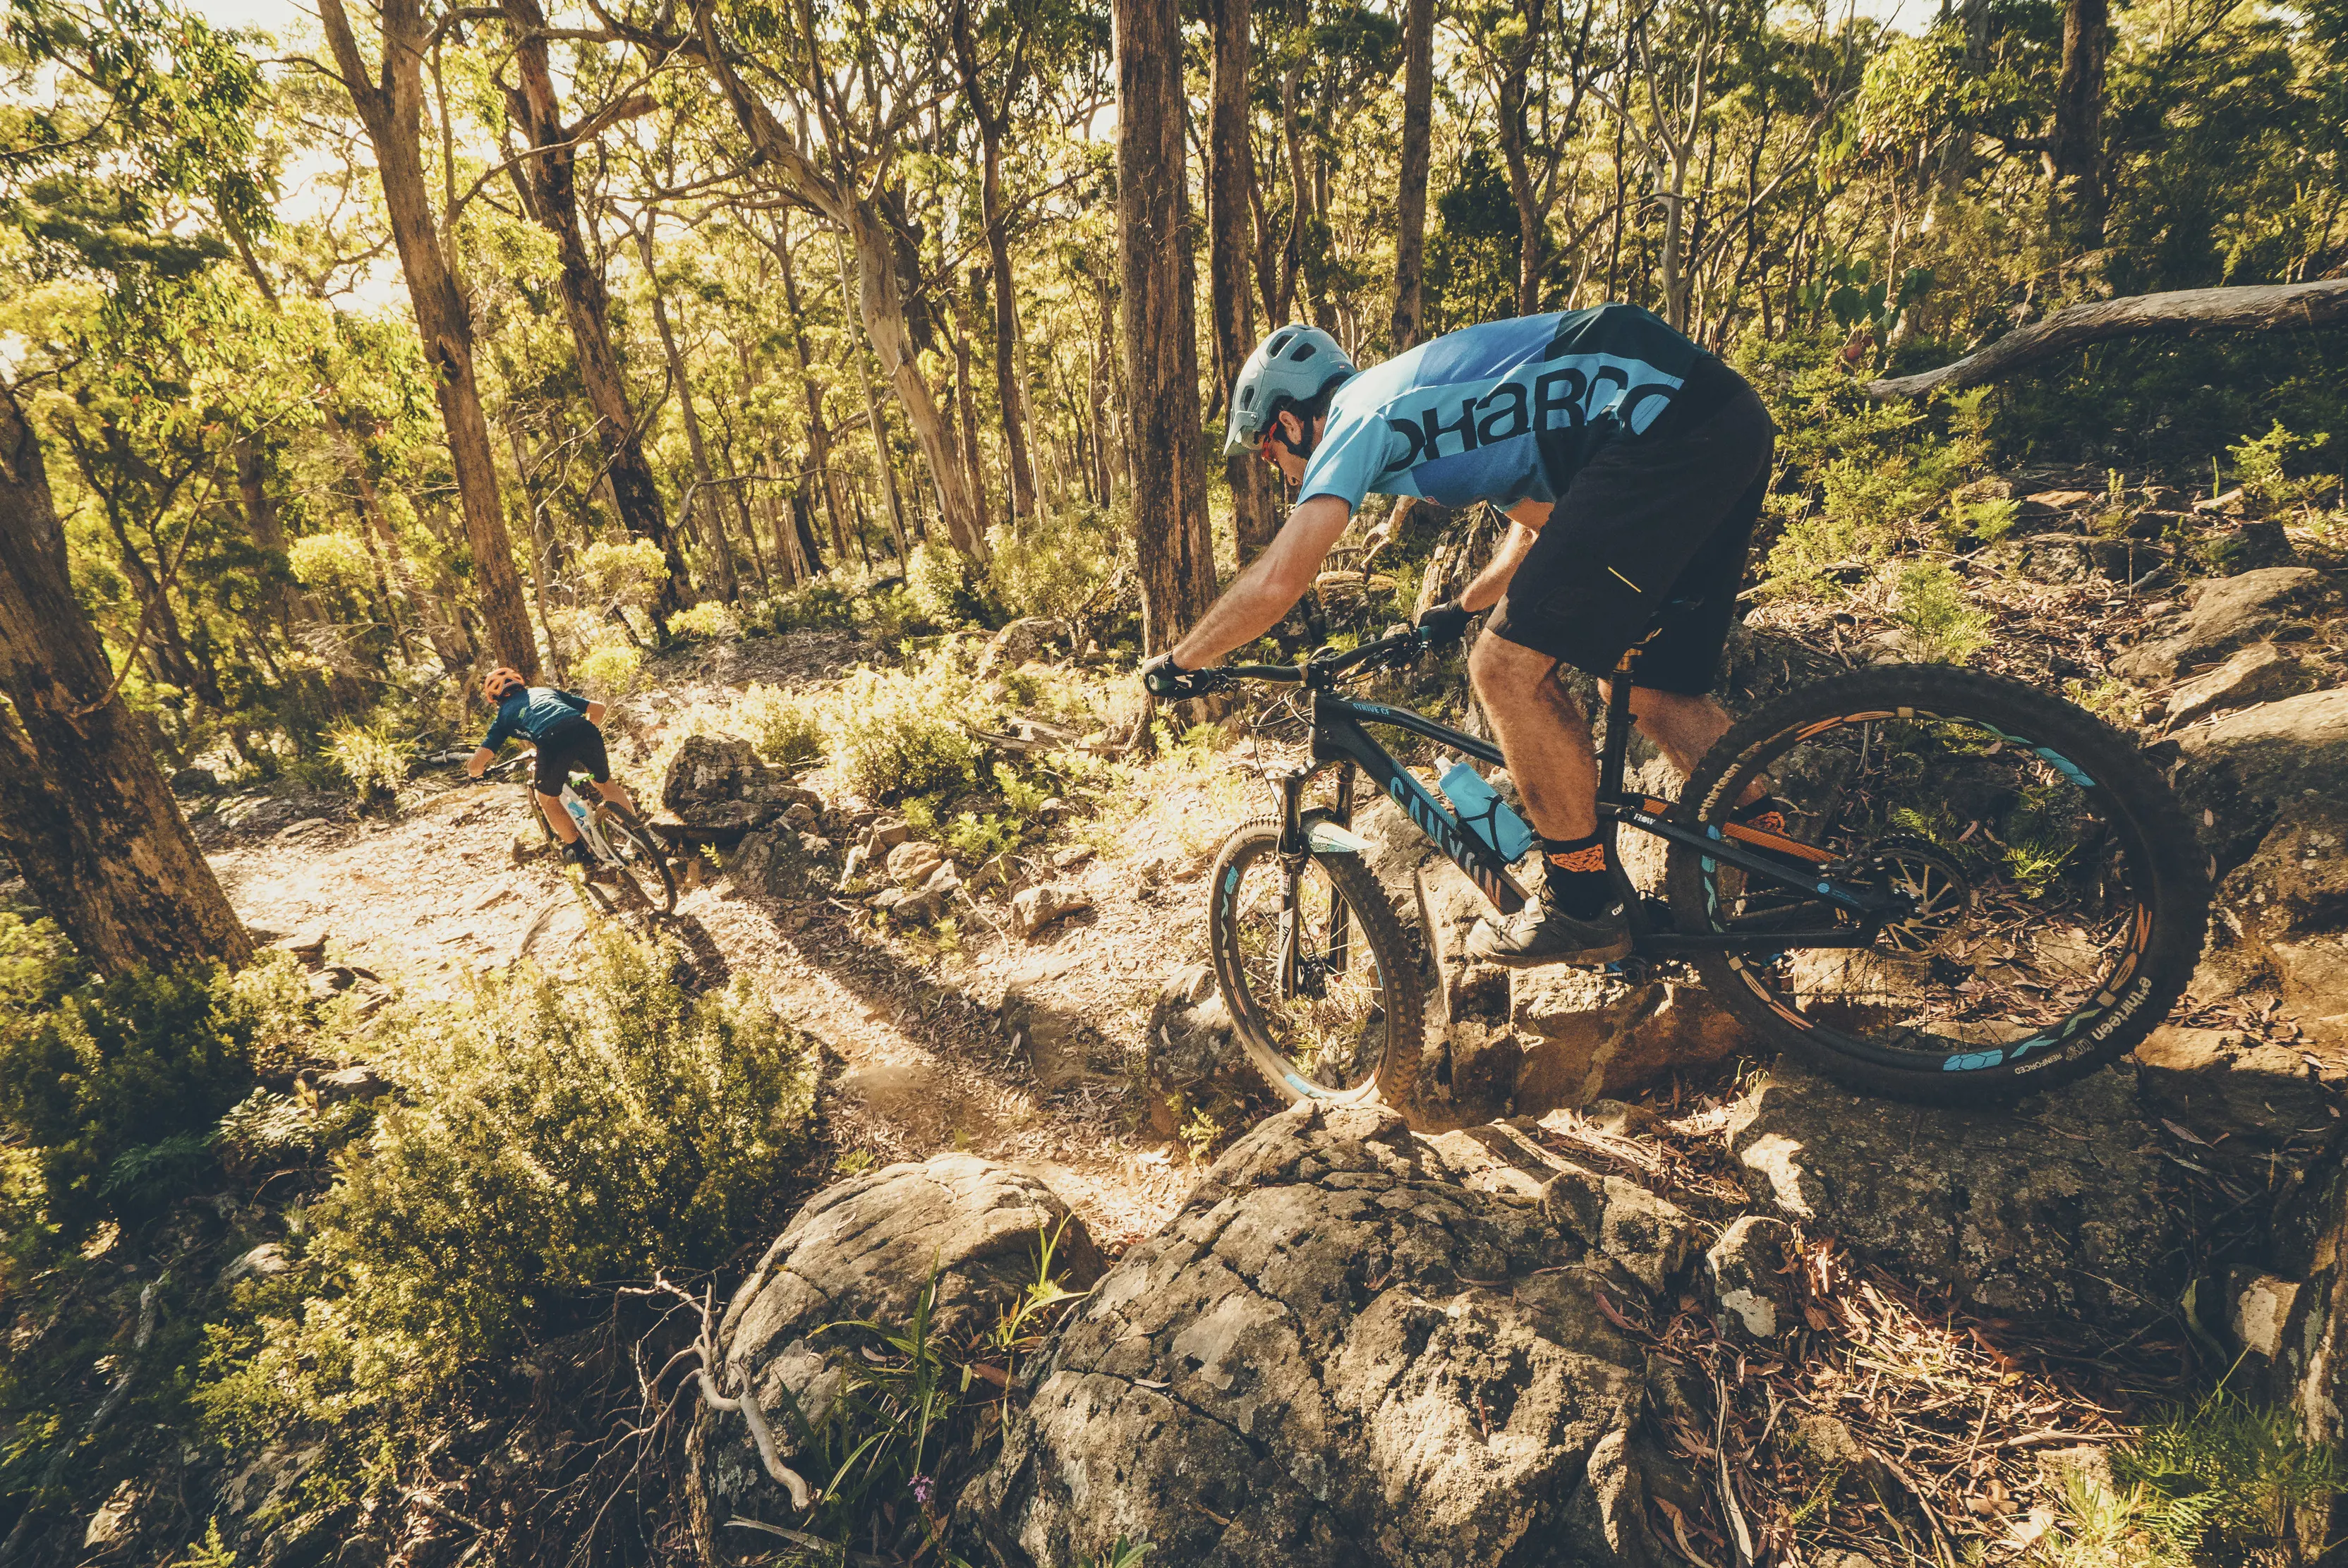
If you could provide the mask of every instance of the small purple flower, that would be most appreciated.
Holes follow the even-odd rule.
[[[912,1480],[911,1488],[918,1503],[926,1510],[932,1504],[934,1491],[934,1484],[932,1479],[925,1475],[916,1475]]]

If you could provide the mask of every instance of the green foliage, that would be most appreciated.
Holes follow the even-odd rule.
[[[2235,1544],[2271,1542],[2284,1534],[2290,1509],[2326,1500],[2348,1483],[2348,1471],[2331,1444],[2311,1444],[2299,1436],[2294,1415],[2286,1408],[2261,1406],[2224,1388],[2165,1413],[2114,1454],[2115,1481],[2143,1487],[2164,1503],[2171,1530],[2190,1545],[2210,1533]]]
[[[1865,256],[1848,256],[1831,251],[1821,260],[1817,274],[1795,292],[1797,305],[1814,316],[1823,311],[1845,333],[1864,326],[1879,345],[1887,343],[1902,311],[1923,298],[1934,281],[1930,268],[1910,267],[1896,281],[1875,279],[1873,261]]]
[[[295,539],[287,546],[287,565],[294,578],[306,588],[320,591],[343,591],[364,596],[373,580],[374,566],[364,541],[353,533],[329,530]]]
[[[330,1191],[304,1217],[310,1238],[303,1278],[255,1286],[253,1321],[216,1330],[201,1399],[216,1432],[243,1440],[303,1419],[367,1422],[447,1390],[469,1362],[510,1352],[592,1306],[594,1288],[669,1269],[709,1269],[770,1231],[805,1179],[817,1068],[809,1047],[745,980],[695,998],[677,981],[672,953],[600,926],[585,956],[559,979],[534,970],[485,978],[455,1002],[400,1001],[376,1031],[377,1059],[404,1088],[406,1103],[384,1111]],[[264,1119],[259,1107],[238,1113],[248,1125]]]
[[[1919,661],[1962,664],[1989,642],[1990,616],[1970,604],[1962,578],[1943,560],[1921,560],[1910,564],[1900,572],[1891,620],[1898,629],[1907,655]]]
[[[742,628],[732,609],[721,601],[711,600],[696,604],[671,618],[670,630],[679,636],[696,641],[723,641],[740,637]]]
[[[640,688],[643,654],[633,645],[621,641],[607,641],[592,648],[579,660],[572,672],[586,694],[607,702],[618,701]]]
[[[991,554],[987,573],[989,593],[1010,618],[1040,616],[1064,621],[1076,618],[1097,600],[1120,570],[1130,570],[1133,547],[1128,507],[1075,506],[1048,511],[1032,520],[1019,538],[1000,526],[989,533]]]
[[[1982,544],[1993,543],[2009,534],[2019,517],[2020,504],[2011,498],[1990,497],[1982,499],[1953,502],[1956,521],[1961,530]]]
[[[926,541],[914,545],[906,565],[905,589],[919,622],[942,630],[949,630],[979,620],[982,607],[964,559],[953,549]]]
[[[906,796],[968,785],[975,781],[980,748],[964,725],[964,719],[984,709],[970,681],[949,658],[938,657],[909,671],[860,669],[841,682],[828,702],[825,731],[834,774],[849,790],[873,802],[891,802]]]
[[[650,540],[631,538],[623,542],[598,540],[579,555],[575,568],[588,599],[601,606],[642,609],[654,603],[668,573],[661,549]]]
[[[824,753],[823,704],[820,698],[778,687],[754,683],[735,704],[732,720],[767,762],[794,767],[819,760]]]
[[[2329,445],[2328,432],[2304,438],[2291,433],[2278,418],[2266,435],[2234,444],[2228,450],[2240,485],[2249,496],[2275,509],[2314,504],[2337,493],[2342,483],[2339,476],[2305,472],[2303,458]]]
[[[356,794],[362,807],[390,805],[407,775],[407,748],[380,727],[345,723],[335,726],[328,733],[326,755]]]
[[[771,631],[781,632],[812,630],[843,630],[854,625],[856,599],[835,577],[827,576],[808,579],[758,602],[753,612]]]
[[[259,1062],[276,1067],[303,1030],[303,987],[289,955],[268,955],[243,972],[164,976],[136,972],[110,979],[82,981],[39,1007],[0,1017],[0,1122],[36,1149],[48,1214],[69,1235],[86,1235],[106,1218],[140,1218],[211,1162],[202,1143],[216,1119],[251,1090]]]

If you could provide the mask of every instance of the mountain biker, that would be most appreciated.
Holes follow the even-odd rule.
[[[588,772],[603,799],[633,809],[625,789],[613,781],[603,736],[598,725],[605,710],[603,703],[556,688],[530,686],[517,670],[501,666],[485,675],[481,689],[485,700],[496,707],[497,716],[479,749],[466,762],[468,775],[479,778],[503,743],[519,735],[535,743],[533,789],[540,807],[569,862],[594,871],[597,864],[560,796],[572,772]]]
[[[1303,594],[1366,493],[1419,497],[1453,508],[1488,501],[1511,519],[1503,546],[1458,599],[1426,610],[1417,624],[1431,646],[1455,643],[1475,613],[1501,601],[1470,655],[1469,675],[1542,843],[1547,873],[1540,897],[1506,922],[1481,922],[1468,942],[1471,955],[1509,967],[1612,961],[1631,950],[1631,929],[1597,834],[1595,757],[1587,716],[1555,675],[1562,662],[1603,678],[1667,605],[1674,611],[1643,641],[1632,707],[1638,724],[1684,774],[1727,728],[1727,714],[1707,695],[1732,620],[1751,534],[1769,477],[1776,429],[1756,394],[1733,370],[1642,307],[1612,304],[1472,325],[1431,340],[1365,372],[1316,326],[1284,326],[1255,348],[1233,383],[1226,454],[1253,449],[1295,488],[1296,501],[1282,531],[1173,649],[1143,665],[1144,684],[1160,698],[1197,695],[1199,670],[1271,630]],[[1784,819],[1757,781],[1736,807],[1742,820],[1774,830]]]

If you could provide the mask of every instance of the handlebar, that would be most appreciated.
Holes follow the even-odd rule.
[[[1300,684],[1319,688],[1332,685],[1340,675],[1373,663],[1392,663],[1425,646],[1416,628],[1397,627],[1374,641],[1346,652],[1334,653],[1324,647],[1294,665],[1241,665],[1212,667],[1198,672],[1210,690],[1225,690],[1242,682]]]

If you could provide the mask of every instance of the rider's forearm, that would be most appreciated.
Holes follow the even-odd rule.
[[[1351,508],[1336,497],[1317,496],[1295,507],[1271,546],[1234,580],[1198,624],[1173,649],[1174,661],[1186,670],[1200,669],[1272,630],[1311,586],[1321,563],[1350,519]]]
[[[1536,531],[1519,523],[1513,523],[1498,551],[1461,596],[1459,603],[1469,611],[1481,611],[1499,600],[1537,537]]]
[[[495,753],[484,745],[479,748],[467,762],[466,766],[469,776],[479,778],[486,768],[494,759]]]

